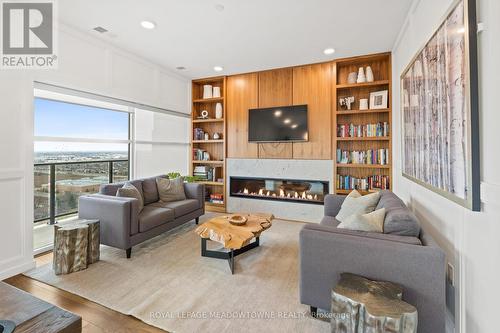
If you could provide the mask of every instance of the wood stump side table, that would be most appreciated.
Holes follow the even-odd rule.
[[[415,307],[403,301],[402,296],[403,291],[402,287],[394,283],[381,281],[373,281],[360,276],[348,273],[342,273],[341,278],[338,283],[332,291],[332,303],[331,332],[340,333],[382,333],[386,332],[397,333],[416,333],[418,317],[417,310]]]
[[[76,220],[61,226],[57,225],[54,226],[54,249],[53,268],[56,275],[67,274],[86,269],[88,265],[97,262],[100,257],[100,224],[98,220]]]

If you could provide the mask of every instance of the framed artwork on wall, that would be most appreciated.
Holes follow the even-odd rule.
[[[402,175],[476,212],[481,209],[480,192],[479,120],[478,99],[476,17],[475,0],[460,0],[454,2],[435,32],[414,57],[401,75],[402,146]]]

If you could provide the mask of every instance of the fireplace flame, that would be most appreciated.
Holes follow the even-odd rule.
[[[263,194],[264,196],[263,190],[264,189],[259,189],[258,195],[262,196]]]
[[[285,193],[283,189],[278,190],[280,191],[279,197],[280,196],[281,197],[285,197]]]
[[[306,193],[304,192],[302,192],[301,198],[304,199],[306,199]]]
[[[245,194],[249,194],[249,190],[246,188],[245,187],[243,193]]]
[[[277,198],[295,199],[300,200],[319,201],[319,198],[317,194],[310,194],[305,191],[300,192],[296,191],[288,191],[284,189],[280,188],[278,192],[267,190],[263,188],[259,189],[258,192],[254,192],[245,187],[242,192],[238,192],[245,195],[253,196],[257,196]]]
[[[298,192],[295,192],[294,197],[295,198],[299,198]]]

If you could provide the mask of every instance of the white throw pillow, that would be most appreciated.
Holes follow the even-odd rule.
[[[344,222],[347,217],[357,214],[361,215],[369,213],[374,211],[377,205],[380,198],[380,193],[378,192],[362,196],[361,196],[359,192],[354,189],[346,198],[343,203],[339,212],[336,217],[337,221]]]
[[[116,195],[118,197],[125,197],[134,198],[138,200],[139,202],[139,213],[143,210],[144,204],[144,200],[141,194],[137,188],[133,185],[132,184],[127,182],[123,187],[118,189]]]
[[[180,177],[174,179],[170,179],[161,177],[157,177],[156,180],[160,201],[165,202],[170,202],[175,201],[186,200],[184,188],[184,180]]]
[[[385,208],[381,208],[370,213],[364,214],[355,214],[350,216],[346,218],[344,222],[340,223],[337,227],[338,228],[353,230],[371,232],[379,233],[383,233],[383,229],[385,216]]]

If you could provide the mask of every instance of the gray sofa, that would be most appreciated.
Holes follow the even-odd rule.
[[[381,197],[376,209],[386,207],[386,213],[383,234],[355,231],[336,228],[339,223],[335,218],[346,196],[328,195],[325,199],[325,215],[320,224],[306,224],[300,232],[300,302],[311,307],[311,312],[314,316],[318,308],[330,311],[331,305],[331,290],[336,284],[343,272],[354,273],[371,279],[391,281],[404,286],[403,300],[417,307],[418,313],[418,333],[445,332],[445,254],[431,237],[420,228],[414,215],[396,195],[389,191],[381,191]]]
[[[117,190],[126,183],[102,184],[98,194],[79,197],[79,217],[85,219],[100,219],[100,235],[102,244],[126,250],[126,257],[130,259],[132,247],[191,220],[195,219],[197,224],[199,219],[204,213],[204,185],[193,183],[185,183],[184,188],[186,200],[171,202],[160,202],[155,177],[129,181],[139,190],[144,200],[144,209],[139,213],[139,202],[136,198],[116,197]]]

